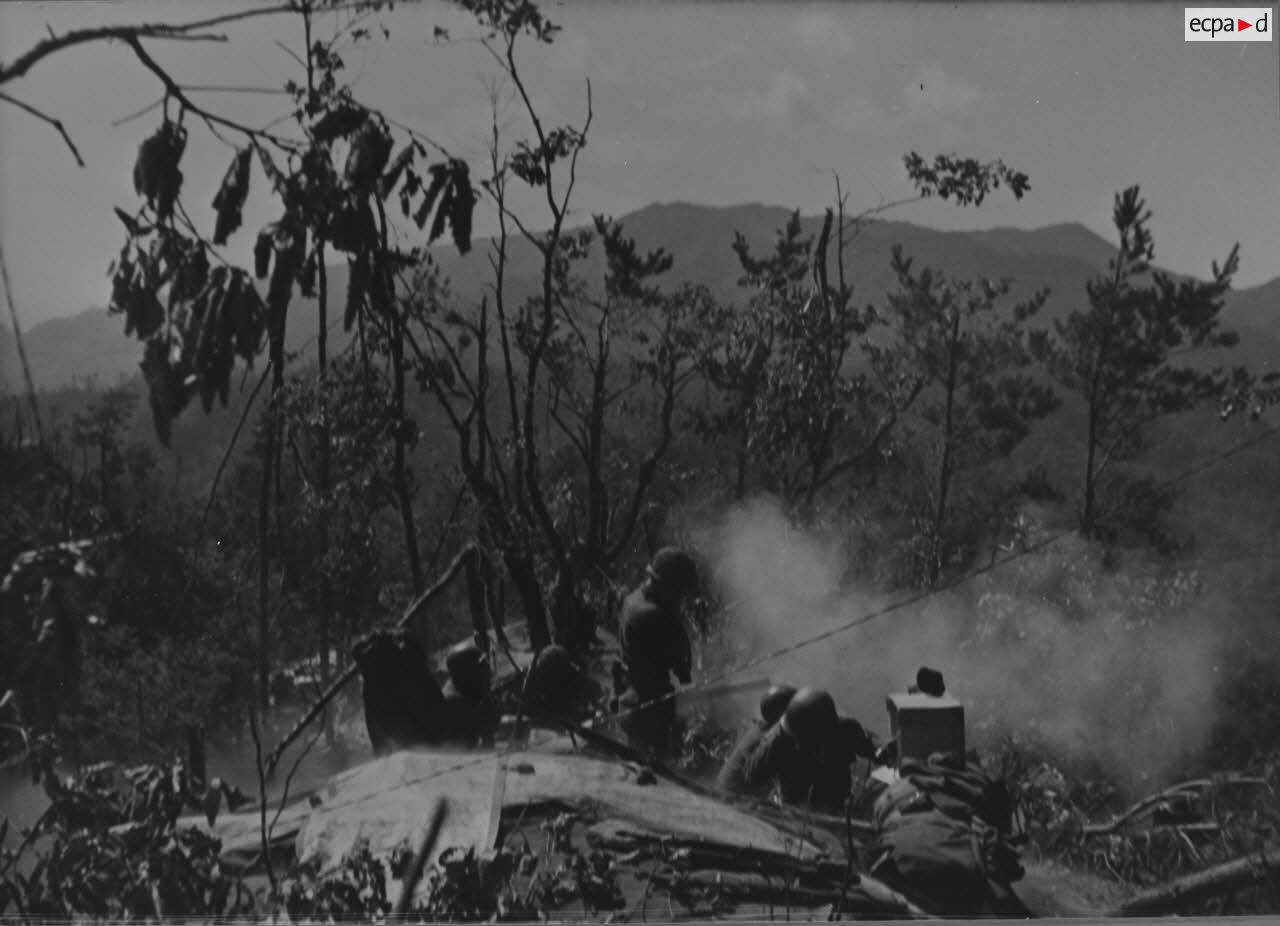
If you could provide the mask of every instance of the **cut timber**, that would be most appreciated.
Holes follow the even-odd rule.
[[[724,858],[735,856],[785,863],[815,862],[830,855],[817,832],[806,838],[798,828],[771,822],[662,778],[643,779],[638,765],[577,755],[528,751],[499,753],[403,751],[359,766],[332,778],[316,795],[316,807],[303,800],[285,809],[274,833],[276,841],[295,834],[298,861],[317,864],[322,873],[332,872],[363,841],[375,857],[389,857],[397,848],[416,846],[429,826],[429,817],[437,799],[446,797],[450,808],[435,842],[439,849],[454,847],[484,849],[493,845],[493,822],[504,808],[557,806],[576,811],[586,818],[626,821],[638,833],[654,834],[722,851]],[[257,812],[225,815],[210,829],[202,818],[187,818],[182,825],[194,825],[222,839],[224,853],[255,850],[260,843]]]
[[[399,848],[416,845],[427,828],[429,813],[439,798],[447,798],[450,807],[436,842],[441,849],[457,846],[483,850],[488,832],[495,779],[501,760],[496,754],[398,752],[335,776],[319,793],[322,801],[311,813],[298,835],[297,852],[300,862],[317,864],[321,873],[331,873],[363,842],[375,857],[388,857]]]
[[[405,751],[365,764],[335,777],[320,791],[321,803],[311,812],[299,838],[299,859],[334,864],[362,837],[369,838],[375,855],[421,833],[423,812],[438,795],[448,797],[451,811],[439,841],[440,846],[482,847],[488,840],[493,798],[500,794],[504,808],[556,804],[594,816],[633,821],[641,830],[811,861],[825,854],[817,844],[781,827],[660,778],[641,785],[637,766],[576,755],[560,755],[537,752],[487,753]],[[495,787],[495,778],[505,764],[505,781],[501,793]]]
[[[1266,881],[1275,872],[1280,871],[1280,848],[1271,848],[1204,870],[1134,896],[1111,912],[1107,916],[1146,916],[1185,912],[1185,906],[1255,883]]]

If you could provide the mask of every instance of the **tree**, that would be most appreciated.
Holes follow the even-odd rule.
[[[928,268],[913,274],[913,262],[895,245],[891,261],[900,289],[889,296],[889,314],[896,336],[894,350],[908,362],[923,388],[915,410],[933,431],[936,451],[928,456],[932,465],[925,574],[927,584],[936,585],[947,557],[947,531],[954,484],[959,474],[998,457],[1007,456],[1027,435],[1032,424],[1050,414],[1059,404],[1055,392],[1027,372],[1033,360],[1029,347],[1026,323],[1043,307],[1048,291],[1041,291],[1005,312],[999,303],[1010,293],[1011,280],[952,281]]]
[[[126,450],[121,444],[121,428],[135,407],[136,397],[128,388],[118,387],[108,390],[85,410],[76,414],[72,420],[71,443],[87,454],[92,452],[97,458],[97,503],[105,509],[112,507],[112,483],[126,471]]]
[[[1134,507],[1123,495],[1160,502],[1151,496],[1155,488],[1122,474],[1109,478],[1116,464],[1133,460],[1142,449],[1151,424],[1162,417],[1183,412],[1222,395],[1228,382],[1220,370],[1202,370],[1177,360],[1196,349],[1232,346],[1238,337],[1220,328],[1219,315],[1238,264],[1238,245],[1233,247],[1222,265],[1213,262],[1210,281],[1180,280],[1151,266],[1155,249],[1149,226],[1150,214],[1136,184],[1115,196],[1113,218],[1120,244],[1105,273],[1097,276],[1086,285],[1088,305],[1053,323],[1054,338],[1044,330],[1033,336],[1032,349],[1059,385],[1083,399],[1086,415],[1085,457],[1078,520],[1085,535],[1114,530],[1118,506]]]
[[[594,634],[594,619],[587,602],[593,587],[608,586],[615,565],[630,549],[646,495],[671,444],[676,406],[694,374],[691,320],[710,297],[704,289],[687,286],[669,294],[657,284],[673,260],[661,250],[642,255],[620,225],[597,215],[590,230],[563,231],[578,153],[585,142],[591,112],[581,128],[545,128],[528,100],[509,44],[494,54],[505,63],[536,137],[502,155],[495,126],[491,177],[482,184],[498,207],[501,229],[490,258],[495,278],[489,295],[474,312],[455,306],[449,291],[428,275],[411,288],[411,312],[424,333],[419,347],[419,380],[435,395],[458,436],[460,466],[478,513],[480,534],[503,561],[519,595],[535,646],[545,645],[553,637],[575,646]],[[510,227],[540,255],[541,288],[512,309],[506,271],[511,238]],[[534,234],[508,203],[512,181],[546,193],[552,230]],[[603,279],[593,286],[582,268],[595,253],[603,256]],[[627,446],[619,431],[628,425],[646,430]]]
[[[924,386],[899,356],[876,342],[887,321],[873,306],[856,307],[846,278],[845,251],[862,224],[897,206],[935,196],[960,205],[980,205],[989,193],[1005,184],[1019,200],[1029,187],[1028,177],[1002,164],[940,154],[930,163],[913,151],[903,159],[917,195],[846,218],[844,193],[837,176],[835,209],[827,209],[817,241],[803,235],[798,211],[778,234],[771,256],[754,257],[739,233],[732,243],[744,273],[740,282],[753,292],[745,309],[723,305],[701,325],[712,337],[703,350],[705,376],[719,389],[723,404],[702,422],[709,433],[733,438],[735,447],[733,494],[740,499],[746,491],[748,472],[758,468],[765,486],[792,504],[812,505],[818,493],[843,476],[874,473],[882,448]],[[835,280],[830,281],[829,254],[834,234]]]
[[[289,306],[296,289],[318,298],[317,378],[323,388],[329,366],[327,254],[344,253],[350,269],[343,322],[347,329],[376,330],[391,364],[392,388],[387,397],[394,417],[403,422],[406,373],[403,319],[395,311],[396,272],[421,260],[421,249],[403,252],[394,247],[386,202],[393,201],[421,229],[430,221],[427,245],[449,230],[460,251],[469,249],[472,211],[476,200],[466,164],[414,129],[397,129],[339,81],[344,65],[336,49],[339,40],[366,41],[371,31],[360,23],[381,4],[369,3],[327,41],[313,40],[313,18],[327,7],[304,4],[275,9],[300,15],[306,45],[295,57],[305,74],[285,86],[294,103],[291,131],[245,126],[195,105],[181,85],[146,53],[143,38],[173,38],[240,17],[225,17],[179,27],[147,26],[65,36],[44,46],[52,50],[95,37],[121,38],[137,59],[161,81],[164,92],[161,126],[140,145],[133,178],[143,205],[133,214],[118,209],[127,240],[112,270],[111,311],[125,316],[126,331],[144,343],[143,368],[157,434],[167,444],[171,423],[197,395],[207,411],[219,400],[225,405],[237,359],[249,365],[265,351],[271,382],[270,421],[264,442],[259,500],[259,691],[265,704],[270,667],[269,580],[275,546],[269,516],[273,507],[280,524],[281,399],[285,384],[285,343]],[[183,203],[181,162],[188,138],[188,116],[225,142],[230,134],[240,141],[212,205],[216,214],[211,237],[197,230]],[[282,214],[258,233],[253,249],[253,273],[236,266],[219,251],[241,224],[255,162]],[[394,445],[393,476],[408,562],[417,588],[423,585],[406,456],[413,430],[407,425],[390,429]],[[529,2],[464,3],[488,30],[511,37],[530,31],[549,41],[553,29]],[[317,487],[324,494],[331,484],[327,428],[322,422],[317,447]],[[265,281],[265,299],[253,279]]]

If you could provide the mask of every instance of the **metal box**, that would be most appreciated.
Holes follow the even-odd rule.
[[[965,726],[963,705],[952,697],[945,695],[938,697],[915,693],[896,693],[889,696],[887,700],[891,736],[897,739],[899,759],[909,757],[923,760],[935,752],[965,753]]]

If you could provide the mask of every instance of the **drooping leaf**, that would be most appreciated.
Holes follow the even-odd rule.
[[[405,168],[412,162],[415,152],[414,143],[407,144],[392,162],[379,181],[378,190],[379,198],[386,199],[394,189]]]
[[[209,262],[204,247],[192,240],[185,246],[181,262],[172,283],[171,298],[175,301],[185,301],[195,298],[205,286],[209,273]]]
[[[212,204],[217,213],[213,242],[216,246],[225,244],[227,237],[241,226],[242,212],[249,188],[250,162],[250,149],[246,147],[237,151],[225,174],[222,182]]]
[[[345,180],[355,191],[366,192],[374,189],[380,175],[390,157],[393,141],[385,125],[378,119],[367,119],[353,137],[344,169]]]
[[[349,196],[331,213],[327,229],[327,238],[337,249],[352,254],[362,253],[376,244],[377,230],[372,210],[366,197]]]
[[[141,367],[149,389],[149,403],[152,409],[153,421],[157,436],[163,446],[170,447],[172,421],[187,403],[190,394],[180,371],[170,365],[168,344],[164,339],[156,338],[147,342]]]
[[[267,151],[256,141],[252,142],[264,172],[271,183],[273,190],[282,198],[286,198],[289,190],[288,179],[276,165]]]
[[[235,352],[247,361],[251,361],[261,351],[266,329],[266,314],[265,307],[256,289],[249,280],[241,275],[241,283],[233,310],[235,326]]]
[[[441,201],[432,224],[428,239],[428,244],[434,243],[443,233],[448,219],[453,209],[453,201],[456,195],[454,184],[448,183],[445,187]]]
[[[254,254],[254,275],[259,279],[265,278],[269,271],[271,256],[274,250],[274,244],[276,229],[276,223],[271,223],[261,229],[255,241]]]
[[[476,198],[470,183],[468,167],[464,162],[456,161],[451,182],[453,196],[449,204],[449,222],[455,244],[461,254],[469,253],[471,245],[472,220]]]
[[[185,147],[187,136],[186,130],[176,123],[166,119],[155,132],[140,144],[134,167],[133,176],[135,192],[144,197],[155,211],[157,218],[163,220],[169,217],[181,187],[183,176],[178,166]]]
[[[344,101],[325,112],[312,126],[311,135],[317,143],[326,144],[340,137],[344,137],[358,130],[368,119],[369,113],[367,109],[352,102]]]
[[[415,223],[420,230],[424,228],[439,195],[445,188],[450,176],[448,164],[436,164],[429,167],[432,178],[431,182],[427,189],[422,202],[414,217]]]

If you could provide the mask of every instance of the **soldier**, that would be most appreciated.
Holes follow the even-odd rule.
[[[808,806],[817,810],[835,812],[842,809],[851,789],[850,769],[833,742],[840,724],[834,701],[829,693],[819,689],[805,688],[797,692],[788,705],[780,722],[768,730],[743,765],[742,780],[748,793],[766,793],[776,786],[784,803]]]
[[[908,688],[909,693],[918,693],[933,697],[942,697],[946,690],[943,676],[940,671],[927,667],[922,666],[918,670],[915,684]]]
[[[523,696],[525,708],[530,716],[547,715],[552,718],[575,720],[589,713],[591,704],[599,694],[599,686],[592,682],[583,666],[564,646],[551,645],[542,649],[534,659],[525,682]]]
[[[451,648],[446,660],[446,666],[449,678],[443,690],[446,737],[449,742],[463,746],[490,745],[500,719],[490,691],[490,674],[486,656],[474,642],[468,641]]]
[[[841,716],[838,720],[835,741],[836,751],[844,761],[851,763],[859,758],[870,760],[874,759],[878,746],[875,737],[869,732],[852,716]]]
[[[647,568],[645,581],[624,599],[619,622],[622,656],[630,687],[619,701],[623,713],[621,725],[632,746],[661,757],[671,753],[678,738],[674,699],[668,697],[674,690],[670,680],[672,674],[682,684],[690,684],[692,660],[690,640],[683,624],[680,609],[683,600],[697,589],[697,569],[692,557],[679,549],[668,547],[658,551]]]
[[[359,641],[352,654],[362,676],[366,727],[375,755],[383,755],[402,748],[439,743],[446,733],[442,725],[443,692],[429,668],[426,654],[416,640],[405,631],[375,631]]]
[[[797,690],[790,685],[778,685],[770,688],[761,699],[759,706],[760,715],[740,738],[725,762],[717,779],[717,787],[724,792],[762,798],[767,796],[767,786],[751,787],[745,778],[745,768],[748,761],[768,732],[781,718]]]

